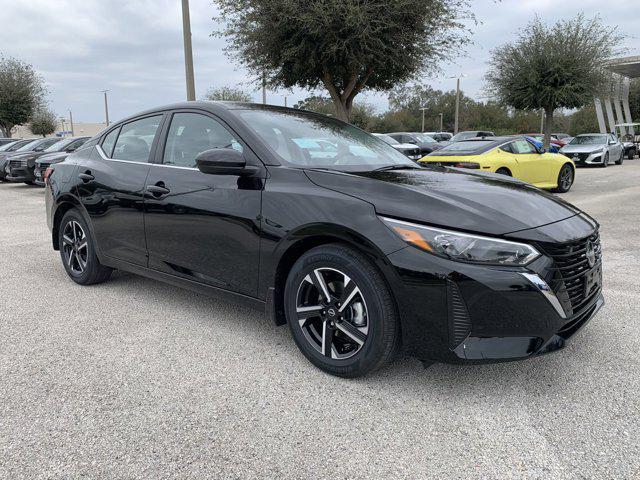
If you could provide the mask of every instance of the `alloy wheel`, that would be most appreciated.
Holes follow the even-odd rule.
[[[572,168],[568,167],[565,167],[562,172],[560,176],[560,184],[561,188],[565,190],[569,190],[572,185],[573,181],[573,172]]]
[[[63,232],[63,250],[64,258],[69,269],[75,275],[82,275],[86,269],[88,260],[88,240],[82,227],[76,220],[70,220],[65,226]]]
[[[310,345],[319,353],[328,358],[339,360],[351,358],[363,348],[369,332],[369,318],[366,303],[360,288],[347,274],[332,268],[317,268],[306,275],[299,285],[296,298],[296,309],[299,326]]]

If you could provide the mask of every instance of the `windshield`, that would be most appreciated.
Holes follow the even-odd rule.
[[[11,147],[15,145],[16,142],[10,142],[5,144],[1,146],[0,147],[0,152],[2,152],[6,151],[11,148]]]
[[[59,152],[63,150],[72,143],[76,141],[78,139],[72,138],[66,138],[68,139],[63,139],[55,143],[44,150],[44,152]]]
[[[570,143],[572,145],[599,145],[607,143],[607,135],[585,135],[583,136],[579,136],[574,138]]]
[[[401,143],[388,135],[380,134],[372,134],[376,137],[379,138],[390,145],[397,145]]]
[[[473,138],[477,137],[477,132],[461,132],[451,138],[451,141],[456,142]]]
[[[253,130],[285,163],[300,167],[330,169],[344,171],[368,171],[387,166],[417,168],[416,164],[382,140],[355,127],[332,118],[301,111],[242,110],[238,113],[247,126]]]
[[[415,134],[415,135],[418,139],[420,141],[424,143],[436,143],[436,140],[429,136],[424,134]]]
[[[29,142],[17,150],[17,152],[26,152],[30,151],[42,142],[42,139],[38,139]]]

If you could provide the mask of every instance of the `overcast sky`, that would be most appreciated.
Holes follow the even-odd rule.
[[[32,64],[44,78],[49,88],[51,106],[58,115],[66,115],[71,108],[76,122],[97,122],[105,120],[101,90],[110,89],[110,120],[115,120],[149,107],[184,100],[185,94],[180,0],[0,0],[0,54],[19,58]],[[501,4],[490,0],[472,0],[480,25],[474,26],[473,44],[455,64],[443,65],[444,72],[436,78],[423,80],[436,88],[450,89],[455,87],[455,80],[448,78],[462,73],[467,76],[463,80],[463,90],[471,96],[482,97],[483,79],[491,49],[512,39],[537,13],[547,22],[584,12],[587,16],[600,15],[606,24],[619,27],[621,32],[630,36],[625,45],[629,55],[640,55],[638,0],[502,0]],[[223,53],[224,41],[210,36],[216,25],[212,19],[216,12],[211,0],[191,0],[192,26],[197,98],[201,98],[210,86],[238,85],[248,90],[257,90],[247,84],[246,73],[230,62]],[[366,94],[366,99],[382,110],[387,107],[385,95]],[[283,104],[285,92],[269,92],[268,103]],[[307,96],[307,92],[295,91],[290,94],[290,104]],[[259,91],[253,91],[255,100],[261,99]]]

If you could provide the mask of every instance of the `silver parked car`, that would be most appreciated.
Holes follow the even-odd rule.
[[[623,163],[624,159],[624,146],[616,136],[612,134],[584,134],[576,136],[571,142],[560,150],[560,153],[572,159],[576,165],[597,165],[601,167],[607,167],[610,163],[614,162],[619,165]]]

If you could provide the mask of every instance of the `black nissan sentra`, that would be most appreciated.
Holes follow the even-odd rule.
[[[388,363],[398,347],[424,361],[459,362],[489,362],[522,359],[560,349],[603,306],[601,250],[597,223],[577,208],[545,192],[505,176],[444,167],[420,167],[381,140],[337,119],[298,110],[245,104],[192,102],[156,108],[114,124],[64,161],[47,169],[46,203],[54,250],[59,250],[64,267],[73,281],[86,286],[106,281],[114,269],[133,272],[205,294],[221,295],[262,310],[278,325],[288,324],[298,347],[313,364],[334,375],[355,378]]]

